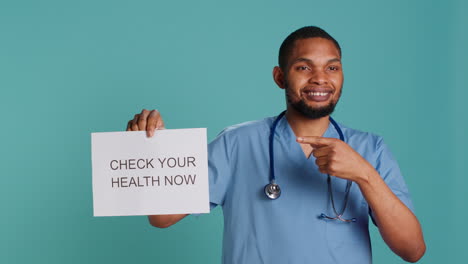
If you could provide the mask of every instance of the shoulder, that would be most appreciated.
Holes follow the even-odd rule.
[[[258,120],[250,121],[237,124],[228,127],[223,130],[219,135],[220,136],[234,137],[238,137],[251,136],[249,137],[260,135],[265,135],[265,132],[269,133],[272,124],[275,117],[268,117]]]
[[[370,144],[375,146],[381,143],[383,139],[381,136],[371,132],[363,131],[358,129],[352,128],[346,125],[339,123],[340,128],[341,128],[346,139],[346,141],[355,142],[359,142],[362,144]]]
[[[385,142],[382,136],[373,133],[361,131],[356,129],[350,128],[344,125],[339,124],[344,134],[346,143],[349,145],[369,162],[379,171],[384,179],[388,176],[385,172],[385,169],[392,168],[396,168],[399,170],[396,158],[393,155],[389,147]]]
[[[267,144],[268,136],[270,132],[270,127],[274,118],[265,118],[260,120],[246,122],[230,126],[221,131],[215,139],[210,142],[209,147],[209,152],[213,153],[215,157],[217,152],[226,152],[228,157],[231,157],[233,154],[242,150],[247,151],[250,147]]]
[[[385,146],[383,139],[383,137],[374,133],[363,131],[349,127],[349,126],[339,123],[338,123],[344,135],[346,143],[349,145],[355,150],[365,156],[369,159],[375,159],[379,154]]]

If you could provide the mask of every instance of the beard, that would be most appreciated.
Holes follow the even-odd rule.
[[[286,97],[288,104],[292,106],[292,108],[306,117],[310,119],[317,119],[328,116],[332,114],[339,99],[341,95],[341,89],[337,100],[335,101],[336,102],[332,101],[327,105],[322,107],[312,107],[308,105],[304,99],[300,99],[296,101],[293,101],[291,94],[291,89],[290,91],[289,86],[288,85],[285,89]]]

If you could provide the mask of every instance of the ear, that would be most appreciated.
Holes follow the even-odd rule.
[[[275,82],[278,86],[279,88],[284,89],[285,89],[285,81],[284,74],[282,70],[279,66],[275,66],[273,69],[273,78]]]

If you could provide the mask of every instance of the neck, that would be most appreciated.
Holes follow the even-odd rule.
[[[323,136],[329,125],[329,115],[318,119],[311,119],[306,117],[290,107],[289,106],[285,115],[288,122],[296,136]]]

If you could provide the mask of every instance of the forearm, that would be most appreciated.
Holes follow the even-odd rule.
[[[365,170],[364,176],[357,183],[361,190],[373,213],[380,232],[384,240],[392,250],[406,261],[415,262],[421,258],[425,251],[425,245],[420,224],[416,217],[398,198],[388,187],[375,169],[371,166]]]
[[[188,215],[189,214],[173,214],[171,215],[149,215],[148,218],[149,221],[152,226],[160,228],[166,228],[178,222],[182,219]]]

